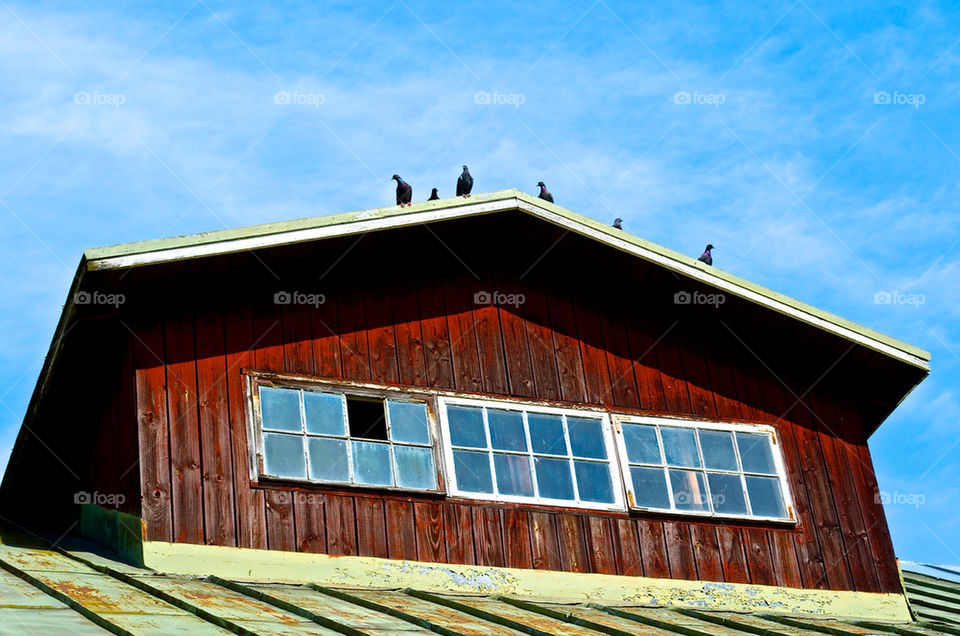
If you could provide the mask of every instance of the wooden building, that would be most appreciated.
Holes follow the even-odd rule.
[[[867,443],[869,436],[929,371],[928,353],[557,206],[509,189],[502,192],[96,249],[85,252],[1,486],[0,515],[33,525],[73,528],[85,503],[141,519],[144,546],[189,544],[525,570],[538,570],[900,595],[902,588]]]

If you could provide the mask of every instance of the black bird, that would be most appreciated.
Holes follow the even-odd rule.
[[[711,244],[708,244],[705,249],[704,253],[700,256],[698,260],[712,266],[713,262],[711,251],[716,248]]]
[[[540,188],[539,198],[540,198],[549,202],[554,203],[554,200],[552,195],[547,189],[544,183],[541,181],[537,184]]]
[[[402,179],[399,175],[395,174],[391,178],[397,181],[396,196],[397,205],[402,206],[411,204],[412,198],[412,186],[404,181]]]
[[[622,220],[622,219],[618,217],[614,220],[613,225],[614,228],[622,230],[623,229],[621,224]]]
[[[456,191],[457,196],[469,197],[473,186],[474,181],[469,172],[468,167],[464,164],[462,173],[458,179]]]
[[[437,188],[433,188],[431,194],[431,195],[428,200],[430,201],[434,200],[438,200],[440,198],[438,195]]]

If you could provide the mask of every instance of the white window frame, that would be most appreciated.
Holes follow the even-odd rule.
[[[250,413],[248,430],[254,443],[255,453],[251,459],[251,478],[255,483],[263,479],[272,482],[283,482],[373,490],[387,490],[408,493],[419,493],[431,495],[446,493],[442,459],[437,452],[441,443],[436,424],[435,396],[429,393],[397,391],[386,388],[358,387],[330,382],[305,382],[291,378],[247,376],[247,396]],[[388,440],[368,440],[362,437],[309,434],[303,427],[300,432],[277,429],[264,429],[260,399],[260,387],[265,387],[303,391],[310,391],[340,395],[346,430],[349,434],[349,418],[346,401],[348,397],[372,398],[382,400]],[[354,481],[354,464],[352,446],[353,440],[362,441],[378,441],[388,444],[391,464],[391,473],[395,470],[394,445],[429,448],[433,457],[436,485],[434,489],[423,489],[404,486],[360,483]],[[297,436],[301,438],[307,477],[303,478],[269,474],[265,470],[264,433],[277,433]],[[347,443],[348,481],[314,479],[309,476],[308,442],[310,438],[341,439]],[[391,436],[390,416],[386,401],[401,402],[420,402],[426,405],[429,444],[418,444],[392,441]],[[299,398],[301,426],[305,426],[304,400],[301,392]]]
[[[610,414],[604,410],[585,408],[564,408],[541,405],[535,402],[464,398],[439,395],[437,399],[437,410],[441,428],[441,439],[445,473],[448,477],[447,492],[449,496],[473,500],[518,503],[591,510],[626,511],[625,492],[622,473],[618,466],[618,455],[612,430]],[[502,494],[498,492],[497,481],[490,448],[483,451],[491,457],[491,475],[494,493],[478,493],[461,490],[458,485],[454,465],[453,454],[447,410],[447,406],[464,406],[483,407],[507,410],[600,419],[614,502],[609,504],[589,501],[577,501],[539,497],[538,484],[534,474],[534,497]],[[532,458],[536,455],[531,448],[525,414],[524,421],[527,438],[527,453],[509,452],[507,453],[529,456],[531,472],[535,470]],[[484,426],[489,448],[489,427],[484,417]]]
[[[797,523],[789,482],[783,459],[782,447],[775,428],[768,425],[740,423],[724,423],[657,417],[616,414],[614,418],[614,429],[622,479],[630,510],[675,515],[782,523]],[[748,514],[718,513],[710,511],[678,510],[674,501],[672,485],[664,455],[665,451],[660,431],[661,426],[704,430],[755,433],[770,435],[773,459],[787,517],[773,517]],[[671,508],[654,508],[635,505],[637,499],[632,480],[622,429],[623,423],[655,425],[661,454],[661,463],[658,467],[647,463],[643,466],[663,468]],[[706,477],[707,471],[741,475],[741,484],[744,489],[744,500],[750,505],[743,475],[760,475],[743,471],[737,450],[738,471],[728,471],[705,469],[702,450],[697,436],[697,449],[700,467],[688,469],[703,473],[707,499],[712,502],[709,481]],[[689,468],[673,467],[685,470]]]

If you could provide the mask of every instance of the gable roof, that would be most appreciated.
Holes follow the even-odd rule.
[[[146,266],[303,242],[507,211],[518,210],[642,259],[800,321],[927,372],[931,355],[927,351],[771,290],[682,254],[515,189],[473,195],[470,199],[452,198],[417,203],[404,208],[394,206],[167,238],[129,243],[85,250],[80,272]]]

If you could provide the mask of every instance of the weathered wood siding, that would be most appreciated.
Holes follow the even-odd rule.
[[[136,337],[131,338],[140,438],[143,509],[148,539],[486,565],[885,592],[899,589],[896,568],[856,397],[844,389],[844,365],[828,364],[850,352],[820,334],[729,298],[722,308],[679,306],[670,301],[674,289],[702,289],[615,252],[527,221],[498,224],[489,219],[437,229],[441,240],[420,228],[236,257],[241,272],[269,269],[226,292],[204,287],[201,277],[193,294],[169,293],[164,310],[130,318]],[[772,424],[778,429],[799,524],[795,526],[710,521],[667,515],[606,513],[330,488],[281,488],[251,485],[247,471],[248,444],[244,415],[243,369],[601,405],[620,410]],[[323,291],[327,301],[318,307],[273,304],[275,290]],[[494,290],[525,295],[525,303],[515,306],[476,305],[474,293]],[[502,241],[485,251],[483,241]]]

